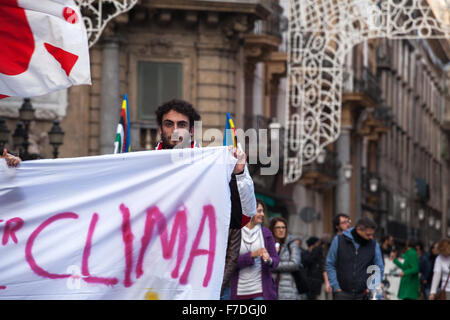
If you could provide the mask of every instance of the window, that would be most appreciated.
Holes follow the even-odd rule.
[[[155,111],[158,106],[167,101],[176,98],[182,99],[182,63],[163,63],[140,61],[138,64],[138,116],[140,120],[153,120],[156,118]]]

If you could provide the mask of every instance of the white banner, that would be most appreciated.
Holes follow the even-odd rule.
[[[222,282],[231,206],[230,199],[229,181],[236,161],[226,147],[162,150],[80,158],[28,161],[22,162],[17,169],[7,168],[4,160],[0,158],[0,299],[218,299]]]
[[[78,7],[73,0],[0,0],[0,41],[3,47],[0,51],[0,98],[7,96],[16,97],[30,97],[39,96],[77,84],[91,84],[88,43],[86,30],[83,19]]]

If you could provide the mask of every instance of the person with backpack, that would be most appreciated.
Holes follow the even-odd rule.
[[[377,227],[376,223],[368,217],[364,217],[359,219],[354,228],[351,228],[334,238],[329,249],[325,266],[329,281],[334,293],[334,300],[363,300],[368,299],[369,285],[372,286],[374,279],[376,284],[380,284],[384,274],[384,264],[380,248],[378,244],[374,239],[375,231]]]
[[[275,217],[270,222],[269,228],[273,234],[280,262],[273,272],[279,300],[300,300],[300,295],[298,291],[294,275],[293,273],[298,272],[301,264],[301,260],[300,251],[293,236],[288,233],[288,225],[286,220],[281,217]]]

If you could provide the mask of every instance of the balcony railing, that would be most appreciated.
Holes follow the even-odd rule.
[[[256,4],[262,5],[268,8],[270,8],[273,1],[274,0],[196,0],[198,1],[207,2],[226,3],[245,4],[253,4],[258,5]]]
[[[305,165],[303,168],[303,175],[308,177],[308,173],[317,173],[324,176],[330,180],[334,180],[337,179],[337,175],[339,164],[337,157],[337,153],[333,151],[326,149],[324,154],[320,155],[316,161],[310,164]]]
[[[364,93],[376,102],[380,102],[381,93],[381,89],[378,83],[376,76],[372,74],[372,72],[368,68],[364,67],[359,70],[354,70],[353,87],[353,92]]]
[[[282,33],[284,29],[284,24],[286,23],[286,19],[283,15],[283,8],[275,2],[272,2],[271,7],[272,12],[267,19],[263,20],[259,20],[255,22],[255,25],[253,33],[259,35],[268,35],[273,36],[279,39],[282,39]]]
[[[392,108],[384,103],[384,102],[381,98],[381,102],[377,104],[373,115],[375,119],[381,121],[382,125],[387,128],[390,128],[393,119]]]

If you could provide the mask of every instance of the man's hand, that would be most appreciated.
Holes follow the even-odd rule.
[[[328,293],[332,293],[333,290],[328,281],[326,281],[325,284],[325,292]]]
[[[238,159],[238,160],[233,171],[233,174],[240,174],[244,171],[246,162],[246,155],[244,152],[237,148],[233,147],[232,150],[233,156]]]
[[[430,294],[429,296],[429,300],[435,300],[435,294]]]
[[[12,155],[8,153],[7,152],[7,148],[3,149],[3,153],[0,157],[5,159],[8,166],[11,167],[17,167],[21,161],[22,160],[18,157]]]

